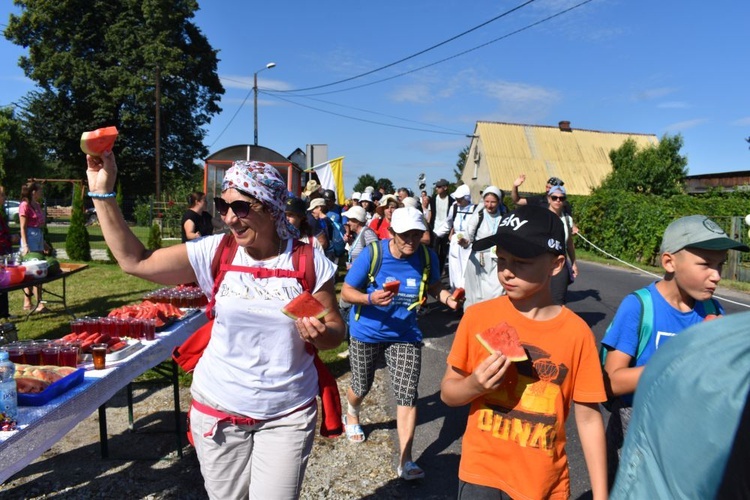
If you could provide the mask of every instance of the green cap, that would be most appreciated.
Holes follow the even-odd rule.
[[[710,250],[727,250],[732,249],[745,252],[750,251],[750,247],[730,238],[718,224],[703,215],[692,215],[675,220],[667,227],[664,233],[661,246],[661,253],[675,253],[685,248],[696,248]]]

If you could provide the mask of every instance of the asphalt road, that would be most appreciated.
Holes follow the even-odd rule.
[[[423,363],[419,389],[418,422],[414,445],[414,456],[427,473],[426,480],[418,484],[409,485],[408,497],[422,499],[455,498],[458,484],[457,474],[461,448],[460,441],[465,426],[468,408],[449,408],[440,401],[439,391],[441,379],[445,370],[446,358],[452,344],[453,336],[461,315],[436,304],[432,304],[430,312],[419,320],[424,336]],[[645,286],[656,278],[637,271],[579,261],[580,276],[568,291],[568,306],[588,323],[599,342],[623,297],[638,288]],[[571,472],[571,498],[590,498],[589,481],[575,425],[573,411],[566,425],[568,437],[567,448]],[[720,288],[717,295],[728,314],[750,310],[750,295],[740,293]],[[748,306],[746,307],[722,300],[721,296]]]

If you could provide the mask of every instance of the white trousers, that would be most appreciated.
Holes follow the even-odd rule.
[[[192,434],[206,490],[210,498],[225,500],[232,499],[275,500],[299,498],[307,462],[312,448],[317,422],[317,401],[308,407],[281,418],[249,426],[221,423],[217,425],[217,418],[205,414],[191,407],[190,420]],[[203,436],[213,428],[213,436]]]

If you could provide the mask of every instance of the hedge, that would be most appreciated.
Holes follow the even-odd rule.
[[[744,217],[750,213],[750,194],[740,193],[708,193],[704,195],[677,195],[669,198],[611,190],[599,190],[589,196],[570,196],[569,200],[573,208],[574,219],[582,235],[600,248],[625,260],[655,265],[658,263],[659,249],[663,233],[670,222],[684,215],[704,214],[716,221],[729,233],[730,229],[730,217]]]

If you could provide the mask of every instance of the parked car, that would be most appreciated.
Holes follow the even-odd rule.
[[[20,202],[15,200],[5,200],[5,207],[6,221],[13,222],[19,222],[19,217],[18,215]]]

